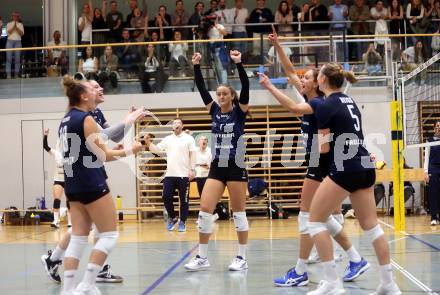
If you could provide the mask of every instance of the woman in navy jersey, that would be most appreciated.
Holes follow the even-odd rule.
[[[425,159],[424,164],[425,178],[425,182],[429,184],[428,191],[429,201],[429,205],[431,216],[431,225],[439,225],[440,215],[439,217],[440,210],[439,206],[440,192],[440,145],[434,145],[425,147]],[[434,128],[434,135],[428,139],[428,143],[432,143],[440,141],[440,121],[436,121]]]
[[[383,294],[392,295],[401,293],[392,276],[392,270],[388,243],[383,231],[378,223],[377,219],[373,188],[375,181],[375,173],[374,164],[364,144],[361,114],[355,102],[352,98],[341,92],[341,88],[346,78],[351,84],[357,81],[352,73],[344,71],[340,64],[330,63],[322,67],[318,76],[319,87],[325,94],[325,101],[317,107],[316,114],[321,154],[327,154],[330,165],[329,175],[322,182],[318,188],[312,200],[308,230],[314,241],[324,268],[324,278],[316,290],[306,293],[311,295],[322,294],[344,294],[345,292],[341,281],[338,277],[332,251],[332,243],[325,222],[336,206],[340,205],[347,195],[350,195],[351,202],[360,224],[367,238],[374,248],[380,265],[380,284],[374,294]]]
[[[260,84],[268,90],[279,102],[283,106],[294,114],[301,115],[301,130],[304,142],[304,147],[306,151],[306,164],[308,166],[301,193],[300,210],[298,217],[298,224],[300,235],[300,242],[299,257],[295,266],[289,270],[285,276],[274,280],[275,285],[284,287],[293,286],[304,286],[308,284],[308,277],[306,263],[313,246],[313,242],[307,230],[307,224],[309,220],[309,211],[313,196],[322,181],[328,174],[328,158],[324,155],[320,157],[316,134],[318,133],[316,118],[314,113],[319,105],[324,102],[323,93],[319,90],[317,80],[319,69],[311,69],[306,72],[301,80],[296,74],[294,70],[293,65],[284,52],[279,42],[275,29],[269,38],[272,42],[284,68],[289,78],[289,83],[293,84],[292,94],[291,98],[274,86],[266,75],[260,73]],[[344,276],[344,281],[352,281],[368,269],[369,265],[367,261],[361,257],[344,232],[342,224],[341,225],[332,214],[325,223],[334,238],[341,246],[345,250],[350,261],[349,265]]]
[[[233,216],[238,238],[238,254],[229,266],[229,270],[233,271],[244,270],[248,268],[246,257],[246,248],[248,240],[248,222],[245,211],[246,191],[248,176],[245,167],[245,149],[244,130],[249,100],[249,81],[245,70],[241,62],[241,53],[237,51],[230,51],[230,57],[237,67],[242,87],[239,97],[234,88],[228,85],[221,85],[216,89],[217,101],[213,100],[206,88],[200,67],[201,53],[194,53],[192,60],[194,65],[195,81],[203,101],[212,117],[212,134],[211,147],[213,158],[207,180],[203,189],[201,200],[201,206],[198,219],[199,241],[199,254],[184,266],[189,271],[203,270],[210,267],[207,257],[209,239],[212,232],[214,223],[213,212],[226,187],[229,191]]]
[[[133,143],[132,148],[124,150],[109,150],[102,142],[100,135],[100,128],[89,112],[96,108],[96,90],[87,82],[78,82],[69,76],[65,76],[63,82],[69,102],[69,110],[61,122],[59,130],[59,136],[63,154],[65,181],[65,192],[71,206],[72,221],[73,223],[71,239],[65,255],[64,264],[64,279],[63,294],[101,294],[95,285],[95,280],[111,250],[115,247],[118,237],[116,225],[116,209],[106,182],[106,176],[102,166],[104,161],[111,161],[139,152],[143,146],[138,142]],[[80,259],[84,249],[88,243],[88,236],[93,222],[99,231],[99,239],[92,251],[83,280],[75,289],[75,277]]]

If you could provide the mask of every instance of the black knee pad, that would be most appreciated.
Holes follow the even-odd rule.
[[[53,204],[53,209],[60,209],[61,201],[60,199],[54,199]]]

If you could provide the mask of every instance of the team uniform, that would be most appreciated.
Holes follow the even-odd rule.
[[[431,218],[431,225],[439,224],[440,216],[439,217],[440,209],[439,201],[440,187],[440,145],[434,145],[432,146],[427,146],[425,149],[425,160],[424,167],[425,173],[429,173],[429,181],[428,192],[430,208]],[[439,142],[440,138],[435,136],[428,138],[428,143]]]

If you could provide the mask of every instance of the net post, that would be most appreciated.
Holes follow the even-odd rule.
[[[400,101],[391,101],[391,112],[392,146],[393,185],[394,195],[394,227],[396,232],[405,231],[405,218],[404,195],[404,168],[403,161],[404,163],[403,150],[403,133],[402,122],[403,118],[402,111],[402,105]]]

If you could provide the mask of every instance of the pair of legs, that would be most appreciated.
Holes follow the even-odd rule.
[[[431,221],[439,221],[440,216],[439,215],[439,203],[440,195],[439,197],[440,189],[440,174],[436,173],[431,173],[429,179],[428,193],[429,199],[429,205],[431,216]]]
[[[172,57],[169,62],[169,65],[170,75],[175,77],[176,76],[178,75],[178,68],[180,67],[183,73],[189,76],[191,75],[190,66],[188,61],[187,58],[181,55],[181,56],[178,57],[178,60]]]
[[[54,220],[52,224],[53,225],[58,228],[59,224],[60,210],[61,198],[64,193],[64,189],[62,185],[58,184],[55,183],[52,188],[53,194],[53,208]]]
[[[21,65],[21,52],[18,50],[14,51],[7,51],[6,54],[6,68],[7,78],[11,78],[11,72],[12,60],[14,54],[14,60],[15,64],[14,69],[15,75],[13,76],[17,79],[19,74]],[[21,48],[22,44],[20,40],[7,40],[6,47],[8,49],[15,48]]]
[[[185,223],[188,215],[189,207],[188,197],[189,191],[189,181],[188,177],[165,177],[163,181],[163,198],[164,204],[168,214],[169,219],[173,222],[173,226],[177,222],[177,218],[173,203],[175,190],[177,189],[179,193],[180,203],[180,222]],[[174,228],[169,228],[167,229],[171,230]]]
[[[46,60],[46,65],[48,68],[52,66],[57,66],[61,71],[61,75],[63,76],[68,73],[69,60],[67,56],[62,56],[58,58],[51,58],[47,57]]]
[[[104,84],[108,81],[110,81],[110,82],[112,89],[116,89],[118,86],[118,77],[117,72],[113,71],[109,72],[105,71],[101,71],[98,75],[98,82],[100,85],[100,86],[104,88]]]

